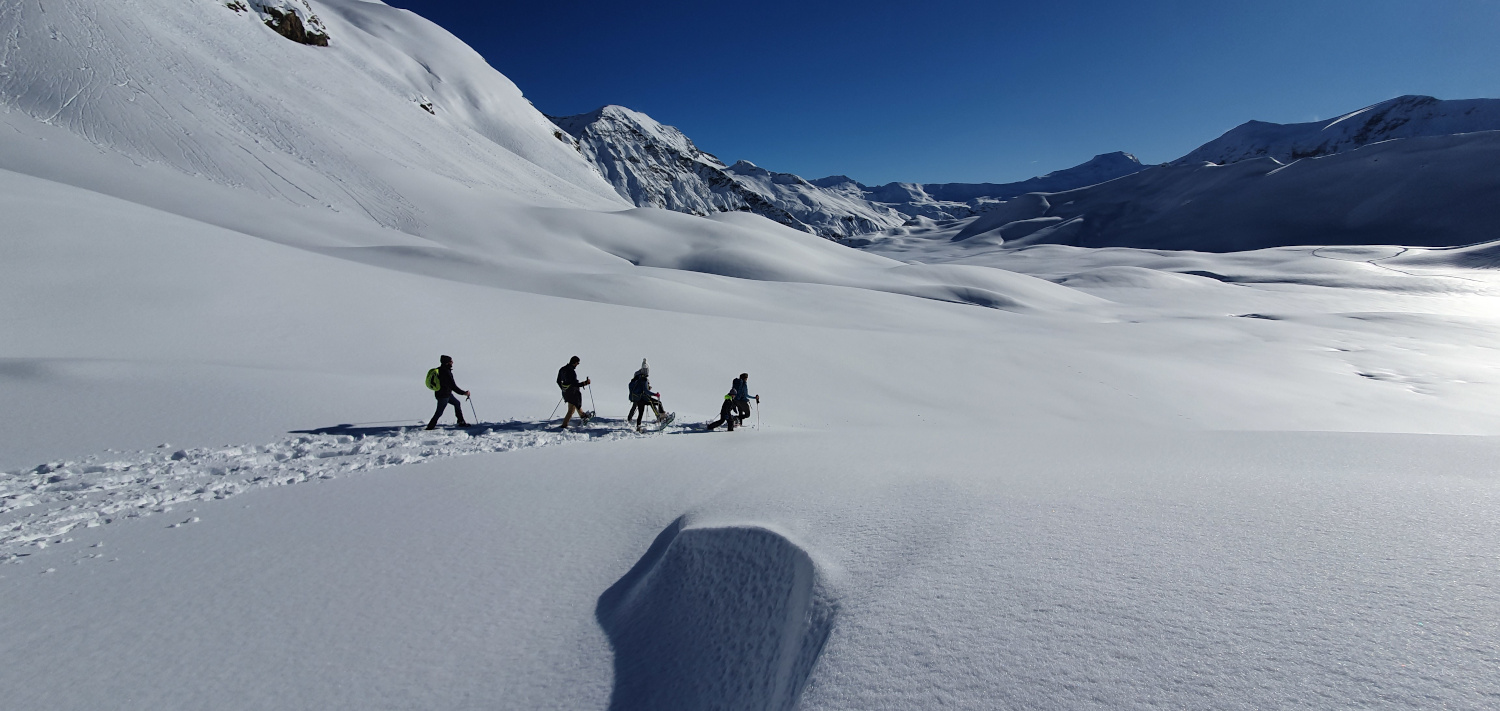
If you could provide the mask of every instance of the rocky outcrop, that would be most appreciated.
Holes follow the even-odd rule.
[[[248,6],[245,0],[232,0],[225,5],[236,12],[249,12],[253,10],[269,28],[286,38],[299,43],[312,46],[328,46],[329,36],[321,20],[312,10],[310,3],[306,0],[248,0]]]

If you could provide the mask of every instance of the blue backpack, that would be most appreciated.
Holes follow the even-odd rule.
[[[629,398],[632,403],[640,402],[649,397],[649,382],[647,377],[639,374],[629,382]]]

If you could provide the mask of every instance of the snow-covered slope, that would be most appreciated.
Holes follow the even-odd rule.
[[[751,215],[718,212],[710,221],[664,210],[630,209],[566,136],[526,101],[514,86],[453,36],[409,12],[362,0],[329,0],[315,6],[331,40],[326,48],[288,41],[253,14],[208,1],[158,7],[144,0],[103,3],[71,0],[45,6],[13,5],[0,24],[22,62],[9,62],[0,84],[6,140],[0,143],[0,168],[73,185],[256,237],[390,269],[555,295],[692,311],[710,309],[721,297],[697,275],[715,274],[771,280],[841,284],[1022,309],[1036,288],[1069,301],[1073,295],[1034,280],[954,269],[921,269],[848,249]],[[696,298],[667,298],[656,287],[662,279],[681,282]]]
[[[1339,153],[1386,140],[1500,130],[1500,99],[1441,100],[1428,96],[1407,95],[1375,104],[1328,121],[1287,124],[1251,121],[1235,128],[1174,162],[1179,165],[1194,165],[1208,162],[1222,165],[1248,159],[1266,157],[1284,162]]]
[[[1039,708],[1487,707],[1500,691],[1494,664],[1500,597],[1493,583],[1500,423],[1494,249],[1290,248],[1229,255],[1055,246],[997,250],[984,233],[925,252],[863,253],[740,211],[701,217],[629,205],[506,82],[443,31],[375,2],[311,0],[329,45],[292,43],[258,16],[209,1],[0,3],[0,397],[10,415],[0,433],[0,692],[6,708],[220,709]],[[434,398],[419,382],[440,353],[452,354],[477,428],[424,431]],[[625,425],[626,383],[643,358],[678,423],[656,434]],[[556,431],[556,369],[576,353],[598,418],[582,429]],[[747,371],[759,400],[747,431],[704,433],[732,377]]]
[[[63,0],[47,4],[9,3],[0,17],[7,59],[0,63],[0,100],[7,124],[22,124],[23,135],[7,138],[5,167],[19,167],[14,145],[40,133],[34,123],[60,128],[113,155],[261,196],[277,206],[366,215],[380,226],[418,232],[436,218],[413,194],[416,185],[441,185],[444,190],[485,189],[522,203],[608,208],[620,202],[570,145],[553,138],[553,126],[530,106],[513,84],[487,66],[479,55],[440,28],[407,11],[360,0],[318,2],[316,17],[331,39],[327,48],[290,42],[265,24],[260,13],[240,11],[235,3]],[[40,159],[23,167],[43,177],[65,177],[69,168]],[[114,191],[120,188],[100,180],[94,187]]]

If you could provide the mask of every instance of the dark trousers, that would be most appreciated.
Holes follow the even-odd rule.
[[[733,401],[726,399],[721,407],[720,419],[708,425],[707,429],[712,430],[722,424],[727,424],[730,431],[734,431],[736,424],[736,407]]]
[[[437,403],[437,408],[428,426],[434,427],[449,405],[453,405],[457,418],[458,424],[462,425],[466,424],[461,404],[459,400],[451,393],[436,393]]]
[[[648,406],[656,417],[657,422],[665,418],[665,412],[662,403],[658,400],[654,398],[649,398],[645,400],[639,401],[633,403],[630,410],[627,415],[627,421],[634,419],[639,427],[643,418]]]
[[[737,414],[741,421],[740,424],[743,424],[743,420],[747,418],[751,415],[751,410],[749,400],[736,400],[734,403]]]

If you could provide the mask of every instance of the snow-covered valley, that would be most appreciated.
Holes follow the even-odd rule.
[[[312,2],[328,46],[291,42],[261,16],[223,3],[65,0],[0,6],[0,397],[8,415],[0,446],[0,691],[6,708],[805,708],[1170,708],[1491,707],[1499,696],[1500,476],[1500,277],[1482,220],[1491,137],[1483,133],[1406,136],[1262,172],[1256,162],[1160,167],[1069,192],[1012,196],[980,217],[892,226],[856,250],[751,213],[634,208],[594,163],[472,50],[416,15],[364,0]],[[1062,222],[1089,222],[1130,181],[1206,187],[1205,171],[1230,171],[1244,206],[1184,213],[1180,202],[1139,203],[1169,217],[1126,227],[1181,250],[1061,243]],[[1313,240],[1335,232],[1292,198],[1338,174],[1369,178],[1339,194],[1443,229],[1444,239]],[[419,379],[449,353],[479,428],[421,430],[434,401]],[[583,429],[556,432],[556,370],[578,354],[600,417]],[[677,423],[657,433],[625,425],[626,383],[643,358]],[[704,432],[739,372],[762,401],[743,430]],[[1298,238],[1267,245],[1248,218],[1279,204]],[[1378,172],[1421,154],[1448,182]],[[1482,205],[1448,218],[1416,209],[1455,194]],[[1294,178],[1286,193],[1251,183]]]

